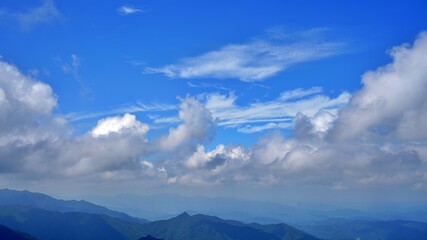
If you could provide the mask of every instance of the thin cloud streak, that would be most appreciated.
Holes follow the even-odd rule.
[[[44,0],[41,6],[36,7],[29,9],[25,12],[11,12],[5,9],[0,9],[0,18],[4,18],[4,19],[18,23],[22,29],[26,30],[30,29],[34,26],[41,24],[49,23],[58,19],[61,15],[59,11],[56,7],[53,0]]]
[[[61,116],[71,122],[102,117],[110,115],[124,114],[127,113],[150,112],[168,111],[177,109],[177,107],[173,105],[161,104],[144,104],[140,102],[135,103],[137,104],[123,106],[109,110],[100,112],[94,112],[90,113],[86,112],[72,112]]]
[[[130,6],[124,5],[125,6],[121,6],[118,10],[118,13],[122,15],[129,15],[138,13],[142,13],[144,11],[141,9]]]
[[[227,95],[223,95],[216,93],[205,96],[206,108],[211,111],[213,116],[218,119],[218,126],[232,127],[240,129],[240,132],[249,133],[275,128],[287,128],[298,113],[302,113],[311,117],[321,110],[325,110],[335,115],[340,108],[347,104],[351,96],[349,93],[345,92],[334,98],[319,94],[322,90],[319,88],[315,87],[307,90],[301,89],[283,92],[279,98],[269,101],[253,103],[246,106],[240,106],[235,103],[237,97],[232,93]],[[266,125],[260,126],[246,125],[242,127],[243,124],[251,124],[253,123],[266,123]],[[287,122],[287,124],[279,122]]]
[[[231,44],[224,46],[217,50],[207,52],[198,56],[181,59],[178,63],[157,67],[149,67],[145,68],[145,73],[150,74],[163,74],[168,77],[173,78],[182,78],[187,79],[207,77],[221,79],[228,79],[233,78],[248,82],[261,81],[271,77],[297,64],[316,60],[343,53],[344,43],[338,42],[317,41],[312,38],[306,38],[304,39],[299,39],[293,42],[285,41],[273,41],[269,39],[257,40],[248,43],[240,44]]]

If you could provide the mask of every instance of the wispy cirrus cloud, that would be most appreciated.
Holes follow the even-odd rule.
[[[145,12],[142,9],[134,7],[128,5],[124,5],[122,6],[117,10],[119,14],[124,15],[129,15],[139,13]]]
[[[211,88],[221,90],[231,91],[231,89],[223,86],[220,84],[215,84],[199,83],[187,82],[187,86],[191,87],[192,88]]]
[[[58,19],[61,15],[59,11],[56,7],[53,0],[44,0],[42,4],[39,6],[31,8],[26,11],[22,12],[16,12],[5,9],[4,8],[0,9],[0,18],[10,21],[18,23],[25,31],[31,28],[36,25],[48,23]]]
[[[237,128],[239,132],[250,133],[276,128],[289,128],[294,118],[298,113],[302,113],[311,117],[321,110],[324,110],[336,114],[339,108],[347,104],[351,96],[349,93],[345,92],[334,98],[324,95],[321,87],[314,87],[309,89],[299,89],[282,92],[278,98],[268,101],[254,103],[246,105],[240,105],[236,104],[237,97],[233,93],[225,94],[214,93],[202,96],[206,104],[206,108],[210,110],[215,118],[218,118],[218,126]]]
[[[235,102],[238,98],[232,91],[225,95],[218,92],[198,95],[198,98],[217,120],[217,125],[227,128],[234,128],[243,133],[253,133],[273,129],[291,128],[294,118],[299,113],[312,117],[318,112],[322,110],[326,111],[335,116],[340,108],[348,103],[351,96],[349,93],[345,92],[334,98],[324,95],[321,87],[313,87],[308,89],[296,89],[282,92],[276,99],[240,105]],[[105,111],[97,112],[81,112],[69,113],[61,116],[70,121],[77,121],[102,117],[120,114],[144,112],[150,113],[159,112],[157,115],[148,115],[149,119],[152,120],[153,128],[163,127],[167,125],[180,123],[179,119],[166,113],[178,109],[177,105],[169,104],[145,104],[137,101],[136,103],[122,106]]]
[[[145,68],[145,72],[151,74],[163,74],[171,78],[183,78],[188,79],[195,78],[208,77],[220,79],[226,79],[233,78],[248,82],[261,81],[273,76],[296,64],[313,61],[342,53],[344,45],[342,42],[318,40],[312,36],[310,38],[274,39],[267,38],[255,40],[247,43],[235,44],[229,44],[218,49],[193,57],[189,57],[182,59],[177,63],[158,67],[149,67]]]
[[[88,98],[94,98],[94,93],[88,85],[83,80],[80,74],[80,72],[81,62],[82,62],[80,57],[73,53],[73,54],[70,55],[70,61],[63,61],[59,59],[62,69],[64,73],[71,74],[76,82],[80,85],[80,95],[85,97]]]
[[[145,104],[141,102],[137,102],[133,104],[129,104],[108,110],[104,111],[94,112],[75,112],[64,114],[63,117],[69,121],[77,121],[102,117],[113,115],[129,113],[148,112],[154,112],[174,110],[178,107],[174,105],[162,104]]]

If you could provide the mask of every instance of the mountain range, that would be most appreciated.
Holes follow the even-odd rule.
[[[299,227],[307,232],[317,236],[323,239],[344,240],[356,239],[365,240],[404,240],[427,239],[427,223],[420,222],[396,220],[388,221],[381,221],[369,219],[361,219],[357,220],[345,219],[333,219],[316,223],[309,225]]]
[[[185,212],[168,219],[150,222],[85,201],[63,200],[56,199],[47,195],[25,191],[6,190],[0,190],[0,239],[35,240],[71,240],[75,239],[84,240],[96,239],[111,240],[316,240],[320,239],[329,240],[352,240],[356,239],[371,240],[427,240],[427,223],[423,222],[396,220],[387,221],[370,218],[340,218],[317,221],[295,227],[284,223],[266,224],[248,223],[232,220],[225,220],[219,217],[200,214],[189,214]]]
[[[37,240],[37,239],[28,234],[13,230],[5,226],[1,225],[0,226],[0,239],[5,240]]]
[[[382,203],[375,204],[367,207],[364,205],[355,203],[353,208],[332,206],[327,206],[314,203],[310,204],[300,204],[288,205],[280,203],[274,203],[266,201],[258,201],[243,199],[239,199],[220,197],[190,196],[185,196],[177,194],[165,194],[149,195],[145,196],[133,194],[125,194],[113,196],[104,196],[88,195],[83,198],[100,205],[127,213],[133,216],[144,218],[151,220],[157,220],[171,218],[185,211],[191,214],[205,214],[217,216],[226,219],[234,219],[248,223],[252,222],[256,222],[264,224],[281,223],[283,222],[294,225],[303,225],[330,219],[348,218],[355,219],[366,218],[386,221],[395,220],[401,220],[427,222],[427,205],[419,203],[415,204],[411,203],[387,206]]]
[[[45,194],[26,191],[19,191],[7,189],[2,189],[0,192],[0,206],[12,206],[10,205],[24,206],[56,212],[80,212],[98,214],[106,215],[112,217],[131,222],[144,223],[148,222],[148,220],[140,218],[133,217],[121,212],[111,210],[105,207],[101,206],[82,200],[78,201],[74,200],[64,200],[56,199]]]
[[[189,240],[246,240],[244,239],[259,240],[316,240],[317,238],[295,228],[285,224],[264,225],[256,224],[245,224],[241,222],[221,219],[217,217],[198,214],[191,216],[185,212],[176,217],[168,220],[162,220],[149,223],[144,225],[144,233],[165,240],[180,240],[184,239]]]

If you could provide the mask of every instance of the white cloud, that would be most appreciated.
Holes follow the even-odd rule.
[[[369,72],[362,77],[363,87],[351,97],[350,104],[341,110],[330,112],[313,108],[310,114],[299,113],[294,120],[295,126],[289,139],[285,139],[281,133],[269,133],[253,145],[245,149],[241,149],[245,156],[245,161],[238,161],[218,150],[232,148],[220,145],[208,153],[200,146],[183,162],[183,166],[193,170],[182,173],[177,178],[177,183],[186,184],[226,184],[240,182],[237,184],[280,184],[304,186],[311,185],[322,185],[334,189],[345,191],[357,188],[421,190],[425,189],[427,172],[427,146],[425,141],[427,137],[426,126],[427,121],[423,121],[426,112],[427,90],[427,34],[421,33],[413,46],[405,45],[392,49],[393,63],[374,71]],[[207,106],[211,108],[214,116],[230,114],[237,116],[240,109],[235,106],[235,95],[215,95]],[[294,103],[299,102],[299,96],[307,97],[304,102],[318,97],[311,97],[308,90],[298,90],[281,95],[288,99],[295,99]],[[251,115],[261,112],[267,103],[261,103],[262,108],[255,108]],[[303,109],[304,104],[298,104],[298,109]],[[214,163],[212,168],[207,167],[210,162]],[[275,107],[266,107],[270,111]]]
[[[188,97],[190,98],[181,99],[180,110],[178,116],[182,123],[176,127],[169,129],[168,134],[162,137],[159,141],[158,145],[160,149],[165,150],[173,150],[182,145],[187,144],[202,143],[212,138],[215,131],[216,124],[209,111],[201,104],[194,98]]]
[[[301,113],[297,114],[294,120],[293,137],[294,137],[300,140],[314,139],[319,138],[323,138],[328,132],[332,128],[333,124],[337,117],[336,115],[332,114],[327,111],[321,110],[311,117],[308,117]]]
[[[177,108],[175,105],[161,104],[145,104],[139,101],[133,104],[129,104],[109,110],[100,112],[93,112],[89,113],[85,112],[77,112],[69,113],[62,116],[69,121],[78,121],[82,120],[102,117],[110,115],[113,115],[129,113],[152,112],[160,112],[174,110]]]
[[[220,84],[213,84],[201,83],[195,84],[197,83],[187,82],[187,86],[194,88],[211,88],[220,90],[233,91],[229,88],[225,87]]]
[[[316,41],[312,38],[301,40],[297,42],[275,42],[267,40],[259,40],[243,44],[230,44],[219,49],[220,50],[211,51],[195,57],[184,58],[179,63],[153,68],[146,68],[146,73],[160,73],[172,78],[194,78],[209,77],[221,79],[234,78],[249,82],[260,81],[273,76],[282,71],[296,64],[315,60],[338,54],[342,51],[343,44],[335,42]]]
[[[237,97],[232,93],[225,95],[217,93],[203,95],[206,102],[206,108],[210,110],[213,116],[219,120],[218,126],[237,127],[242,132],[252,133],[253,132],[276,128],[285,128],[289,127],[292,120],[298,113],[302,113],[311,117],[321,110],[327,111],[334,114],[343,106],[346,105],[351,95],[345,92],[334,98],[322,95],[319,88],[312,88],[307,90],[301,89],[283,92],[279,98],[270,101],[258,102],[244,106],[240,106],[236,104]],[[264,125],[252,125],[256,123],[264,123]]]
[[[211,151],[206,152],[202,145],[198,145],[197,149],[184,163],[185,166],[189,168],[203,168],[214,169],[225,164],[224,160],[237,161],[243,161],[243,162],[247,161],[249,157],[243,147],[227,147],[221,144]]]
[[[180,122],[179,118],[175,117],[164,117],[166,118],[161,117],[157,117],[153,119],[153,122],[156,124],[167,124],[178,123]]]
[[[245,105],[237,105],[237,98],[232,91],[228,94],[212,93],[199,95],[198,98],[217,121],[218,126],[222,126],[228,128],[236,128],[239,132],[246,133],[252,133],[259,132],[271,129],[278,129],[291,128],[294,117],[299,113],[301,113],[311,117],[317,114],[321,110],[330,114],[330,116],[335,116],[338,110],[343,106],[347,104],[351,94],[344,92],[334,99],[322,94],[322,89],[318,87],[314,87],[309,89],[299,89],[282,92],[278,98],[268,101],[252,103]],[[171,123],[176,123],[181,121],[175,117],[161,117],[157,116],[153,118],[154,124]],[[325,122],[327,119],[316,118],[316,129],[324,128],[318,131],[326,132],[326,128],[331,124]]]
[[[271,129],[283,129],[290,128],[292,125],[292,123],[288,122],[282,122],[284,123],[276,122],[270,122],[266,124],[253,126],[254,125],[248,125],[241,127],[237,128],[238,132],[245,133],[253,133],[260,132]]]
[[[315,94],[319,94],[323,92],[321,87],[313,87],[309,89],[305,89],[299,88],[294,90],[283,92],[280,96],[280,100],[286,101],[289,100],[293,100],[298,99]]]
[[[117,177],[120,171],[141,170],[139,157],[147,151],[147,142],[144,136],[148,130],[148,126],[137,121],[133,115],[126,114],[122,117],[114,117],[101,120],[91,133],[81,136],[71,136],[71,131],[64,119],[54,116],[52,112],[56,105],[56,98],[50,86],[24,75],[13,65],[0,61],[0,167],[5,174],[15,173],[7,176],[19,179],[38,178],[52,178],[68,176],[100,176],[104,174]],[[126,175],[133,175],[126,171]],[[134,176],[139,175],[134,172]]]
[[[409,139],[426,139],[427,135],[427,128],[426,128],[427,116],[427,33],[423,32],[418,37],[412,46],[406,44],[393,48],[390,52],[393,62],[374,71],[370,71],[364,74],[362,78],[363,87],[351,99],[350,104],[341,111],[337,123],[333,132],[333,136],[338,139],[367,138],[379,137]]]
[[[129,15],[138,13],[142,13],[144,11],[141,9],[125,5],[123,6],[122,6],[118,9],[118,13],[122,15]]]
[[[75,74],[77,74],[78,71],[80,66],[81,61],[77,55],[75,54],[71,54],[70,59],[71,57],[71,62],[69,63],[64,63],[62,67],[64,72],[66,73],[71,72]]]
[[[107,136],[111,134],[121,134],[125,133],[139,135],[143,136],[149,131],[149,126],[138,121],[135,116],[127,113],[122,116],[109,117],[104,119],[99,120],[96,127],[92,129],[91,134],[94,138],[95,137]]]
[[[62,65],[62,69],[64,73],[68,73],[72,75],[74,79],[80,86],[80,94],[85,97],[93,98],[93,92],[82,79],[80,75],[79,71],[81,64],[81,59],[74,53],[70,55],[70,62],[63,62]]]
[[[60,16],[60,12],[56,7],[53,0],[44,0],[41,6],[36,7],[29,9],[25,12],[11,12],[4,9],[0,9],[0,18],[4,18],[8,20],[15,21],[24,29],[28,29],[36,25],[47,23],[57,20]]]
[[[48,125],[52,127],[57,125],[61,125],[62,120],[51,116],[51,112],[56,105],[56,97],[53,93],[49,85],[34,80],[20,73],[16,67],[7,63],[0,61],[0,146],[13,142],[17,143],[21,142],[22,144],[39,141],[37,140],[52,137],[54,133],[46,130],[43,126]]]
[[[363,88],[351,96],[346,92],[335,98],[324,96],[318,88],[296,90],[283,93],[277,99],[243,106],[236,104],[237,97],[231,93],[227,95],[216,94],[204,95],[205,105],[193,97],[181,99],[178,116],[180,123],[161,136],[146,140],[147,126],[130,114],[102,119],[88,134],[77,136],[61,133],[69,131],[65,121],[52,115],[52,110],[56,105],[56,98],[49,86],[21,74],[17,68],[7,63],[0,62],[0,168],[3,173],[0,177],[9,181],[37,178],[74,179],[81,182],[104,181],[127,183],[132,180],[141,183],[150,183],[156,186],[167,184],[196,185],[218,185],[226,188],[230,185],[249,186],[269,185],[290,186],[325,186],[329,189],[347,191],[358,188],[408,190],[424,191],[427,185],[427,150],[425,126],[427,121],[421,121],[426,111],[426,34],[421,34],[412,47],[403,46],[393,49],[393,63],[362,76]],[[270,132],[248,147],[219,144],[211,150],[203,146],[213,137],[217,123],[223,126],[237,126],[244,131],[255,131],[257,127],[267,129],[273,124],[294,124],[291,136],[285,136],[278,132]],[[337,110],[347,103],[350,97],[350,104],[342,110]],[[251,126],[253,122],[265,124]]]

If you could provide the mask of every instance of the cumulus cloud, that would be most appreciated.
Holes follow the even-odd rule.
[[[234,78],[248,82],[261,81],[273,76],[282,71],[296,64],[307,62],[338,54],[342,51],[343,44],[337,42],[315,41],[313,37],[309,39],[299,40],[296,42],[263,40],[258,40],[243,44],[231,44],[224,46],[217,50],[211,51],[195,57],[190,57],[182,59],[179,63],[168,65],[162,67],[146,68],[146,73],[160,73],[172,78],[193,78],[210,77],[220,79]]]
[[[240,148],[243,157],[234,158],[222,152],[228,148],[220,145],[214,150],[207,152],[201,146],[183,162],[183,166],[193,170],[175,179],[175,183],[190,184],[221,184],[233,182],[256,184],[300,184],[323,185],[335,190],[345,191],[356,188],[383,188],[425,190],[427,168],[426,121],[422,121],[426,113],[427,59],[427,33],[421,33],[412,46],[407,44],[392,49],[391,54],[393,62],[374,71],[367,72],[362,78],[363,87],[352,96],[348,105],[333,113],[323,110],[315,111],[311,114],[298,113],[293,121],[292,135],[287,139],[280,133],[270,133],[263,137],[256,143],[246,148]],[[235,97],[215,96],[210,104],[222,109],[233,107]],[[282,94],[284,99],[291,99],[318,91],[317,90],[299,90]],[[212,111],[215,117],[215,107]],[[208,167],[211,162],[213,167]],[[220,176],[215,174],[221,172]]]
[[[109,117],[98,121],[97,126],[92,129],[91,134],[94,138],[95,137],[107,136],[111,134],[122,134],[124,133],[140,135],[144,135],[149,131],[149,126],[138,121],[134,115],[126,113],[122,116]]]
[[[393,62],[376,70],[365,73],[362,78],[363,88],[352,97],[349,105],[342,110],[332,133],[333,137],[337,139],[345,139],[362,138],[369,139],[374,137],[387,138],[395,138],[411,140],[424,139],[427,137],[427,130],[426,126],[427,116],[427,33],[423,32],[418,37],[412,46],[407,44],[393,48],[390,52]]]
[[[213,151],[206,152],[202,145],[198,145],[197,149],[184,163],[185,166],[189,168],[201,168],[214,169],[225,164],[225,160],[229,159],[234,160],[238,159],[241,161],[247,161],[248,157],[243,147],[227,147],[221,144],[217,146]]]
[[[184,144],[189,144],[191,145],[195,143],[202,143],[212,138],[215,131],[216,123],[211,114],[203,105],[194,98],[189,97],[187,98],[181,99],[180,110],[178,116],[182,123],[176,127],[169,130],[168,134],[162,137],[161,138],[158,143],[158,147],[163,150],[172,150]]]
[[[145,133],[149,130],[148,125],[139,122],[134,115],[128,114],[103,119],[86,135],[72,137],[71,130],[64,118],[56,116],[52,113],[57,103],[57,99],[50,86],[23,74],[14,66],[8,63],[0,61],[0,169],[3,174],[15,173],[14,177],[22,176],[26,178],[39,177],[49,177],[82,175],[95,175],[100,177],[111,176],[118,171],[128,170],[132,172],[136,169],[144,170],[140,160],[147,148]]]
[[[362,77],[363,87],[351,96],[346,92],[335,98],[324,96],[319,88],[301,89],[282,93],[277,99],[244,107],[237,105],[235,94],[222,95],[218,94],[206,95],[201,102],[195,97],[180,98],[178,118],[179,122],[165,133],[151,139],[145,138],[149,127],[131,114],[105,117],[86,134],[80,136],[64,135],[59,132],[68,130],[66,121],[53,115],[52,111],[56,105],[56,98],[49,86],[20,73],[17,67],[0,61],[0,160],[1,176],[45,176],[62,178],[79,176],[79,179],[86,179],[155,182],[159,184],[202,185],[216,185],[224,187],[234,184],[249,186],[269,185],[288,186],[324,186],[345,192],[355,188],[383,188],[424,190],[427,185],[427,148],[424,116],[426,112],[426,79],[427,34],[421,33],[412,46],[403,45],[392,50],[392,63],[376,70],[369,72]],[[213,138],[217,124],[222,126],[264,120],[268,122],[293,124],[290,136],[277,132],[271,132],[263,136],[251,146],[227,145],[205,146]],[[290,119],[286,121],[272,121],[276,119]]]
[[[321,110],[311,117],[307,117],[307,116],[301,113],[297,114],[294,120],[293,137],[301,140],[305,139],[309,139],[322,138],[326,135],[332,126],[337,117],[337,116],[326,111]]]
[[[5,145],[13,142],[23,144],[36,142],[41,139],[52,137],[55,135],[53,131],[46,131],[45,126],[53,127],[61,125],[64,121],[60,118],[51,116],[51,112],[56,105],[56,96],[54,95],[50,86],[44,83],[34,80],[29,77],[24,75],[14,66],[0,61],[0,145]]]
[[[181,99],[180,110],[178,116],[181,122],[178,126],[171,128],[168,133],[149,142],[146,136],[150,126],[137,120],[136,116],[128,113],[121,115],[107,117],[99,120],[97,124],[86,134],[76,136],[71,133],[71,129],[65,120],[52,113],[57,103],[56,98],[50,86],[23,74],[13,65],[0,61],[0,167],[1,177],[20,179],[66,178],[95,179],[108,181],[113,180],[129,180],[153,178],[159,181],[167,176],[166,168],[161,165],[164,160],[160,159],[156,164],[147,160],[158,150],[174,152],[180,151],[185,155],[191,154],[191,150],[212,138],[215,130],[215,122],[208,110],[194,98],[190,97]]]
[[[60,12],[56,7],[53,0],[44,0],[41,5],[30,9],[24,12],[12,12],[5,9],[0,9],[0,18],[4,18],[4,19],[16,22],[24,29],[28,29],[36,25],[48,23],[58,19],[60,16]]]

